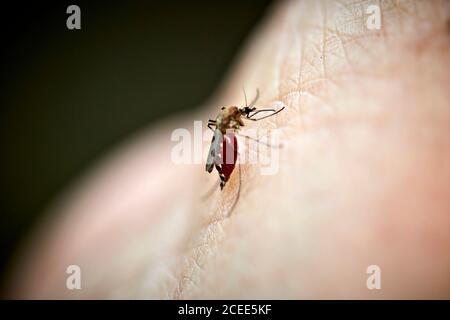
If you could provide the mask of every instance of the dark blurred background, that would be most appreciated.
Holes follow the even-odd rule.
[[[269,5],[268,0],[238,1],[124,1],[32,1],[1,5],[0,26],[1,30],[0,123],[1,162],[0,167],[0,276],[4,275],[5,267],[24,237],[39,219],[43,209],[65,186],[112,146],[139,129],[177,111],[194,108],[204,101],[216,86],[243,42],[260,19]],[[81,30],[67,30],[66,25],[66,9],[71,3],[81,7]]]

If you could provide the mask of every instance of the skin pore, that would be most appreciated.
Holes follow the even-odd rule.
[[[10,280],[10,296],[24,298],[385,298],[450,298],[450,185],[450,72],[450,4],[445,1],[380,1],[382,29],[368,30],[365,9],[372,1],[325,1],[290,1],[275,3],[242,52],[218,92],[198,114],[185,114],[152,127],[114,151],[82,177],[53,204],[41,226],[31,238]],[[275,117],[259,122],[246,122],[246,128],[279,128],[283,144],[279,157],[279,172],[274,175],[260,175],[258,166],[242,164],[240,176],[237,166],[223,191],[216,191],[205,200],[200,199],[218,179],[217,175],[204,173],[204,164],[176,165],[171,160],[171,132],[176,128],[192,128],[193,120],[213,118],[222,105],[243,105],[242,86],[246,87],[250,99],[254,88],[259,88],[261,95],[256,106],[267,107],[280,100],[287,108]],[[66,270],[68,265],[79,265],[82,271],[82,290],[66,290]],[[371,264],[381,268],[381,290],[367,290],[367,270]],[[240,197],[232,213],[228,215],[241,182]]]

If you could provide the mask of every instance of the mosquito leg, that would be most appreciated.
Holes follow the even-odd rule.
[[[255,138],[245,135],[239,133],[235,133],[238,135],[244,138],[252,140],[256,142],[267,146],[271,148],[275,148],[278,149],[282,147],[282,144],[277,145],[273,145],[267,142],[262,141],[256,138]]]
[[[238,188],[235,199],[231,207],[226,216],[227,217],[229,217],[233,211],[236,206],[238,201],[240,197],[241,187],[242,181],[241,170],[241,166],[239,160],[238,162],[239,180]],[[239,152],[238,155],[239,157]]]
[[[282,108],[278,110],[272,109],[264,109],[258,110],[252,114],[244,118],[252,121],[257,121],[273,116],[282,111],[285,107],[282,107]],[[261,112],[272,112],[272,113],[267,115],[260,118],[254,119],[253,117],[257,114]]]
[[[217,180],[215,184],[203,195],[202,194],[201,201],[204,201],[212,195],[219,185],[220,181],[221,180]]]
[[[259,109],[253,113],[246,118],[251,118],[257,114],[261,112],[276,112],[276,110],[274,109]]]
[[[214,129],[210,126],[215,125],[215,123],[208,123],[207,127],[213,131],[214,133],[215,129]]]

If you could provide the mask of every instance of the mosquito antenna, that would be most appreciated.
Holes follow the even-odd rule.
[[[249,108],[252,108],[256,102],[259,98],[259,90],[257,87],[256,91],[256,95],[255,97],[250,104],[251,105],[246,106]]]
[[[247,98],[245,88],[244,87],[242,88],[243,90],[245,102],[245,106],[247,107],[248,106],[247,103]]]

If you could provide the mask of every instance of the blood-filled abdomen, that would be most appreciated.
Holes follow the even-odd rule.
[[[224,176],[226,181],[228,180],[234,169],[236,164],[238,152],[238,144],[236,136],[232,133],[228,133],[223,136],[222,155],[222,173]]]

